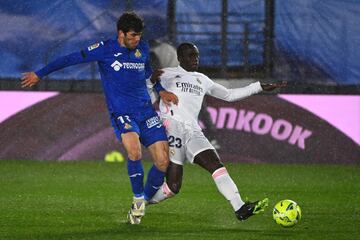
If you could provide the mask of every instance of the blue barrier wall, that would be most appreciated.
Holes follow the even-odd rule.
[[[101,0],[103,1],[89,0],[85,1],[79,0],[72,0],[66,1],[60,0],[50,1],[42,0],[34,1],[12,0],[2,0],[0,3],[0,20],[2,27],[2,33],[0,37],[0,57],[2,60],[0,67],[0,78],[18,78],[21,72],[38,69],[46,63],[59,56],[68,54],[75,51],[78,51],[96,42],[110,38],[116,37],[116,22],[121,13],[126,9],[125,1],[121,1]],[[166,32],[166,1],[154,0],[149,5],[148,1],[143,0],[141,1],[135,1],[133,6],[137,11],[145,20],[147,27],[144,34],[147,39],[156,38],[164,36]],[[83,64],[83,65],[74,66],[51,74],[51,79],[88,79],[99,78],[96,69],[96,65]]]
[[[22,72],[37,69],[58,56],[82,49],[93,43],[116,36],[116,28],[115,23],[120,14],[127,8],[126,4],[131,2],[131,7],[144,17],[147,27],[145,34],[146,39],[166,38],[167,22],[167,1],[161,0],[118,1],[108,0],[99,1],[93,0],[56,0],[52,1],[40,0],[35,1],[11,0],[1,0],[0,5],[0,19],[2,30],[0,37],[0,78],[18,78]],[[275,44],[277,57],[273,59],[276,67],[275,77],[292,81],[316,81],[316,78],[326,78],[326,83],[331,82],[339,85],[360,84],[360,10],[360,2],[356,0],[339,1],[335,0],[320,1],[316,0],[294,0],[288,1],[276,0],[275,13]],[[193,32],[189,35],[178,35],[177,42],[190,41],[198,43],[201,53],[201,64],[208,66],[221,64],[221,25],[221,0],[213,1],[205,0],[199,1],[177,0],[176,9],[177,28],[179,32]],[[243,64],[243,46],[237,36],[244,30],[241,22],[248,21],[252,23],[248,26],[253,33],[263,30],[264,24],[258,21],[264,17],[264,0],[228,0],[228,31],[234,33],[228,37],[228,66],[237,66]],[[95,64],[85,64],[56,72],[50,75],[50,79],[99,79]],[[251,35],[249,63],[254,65],[263,63],[263,50],[264,36],[260,33]],[[205,31],[214,33],[206,36],[197,34]],[[193,24],[184,24],[185,18]]]
[[[360,1],[356,0],[346,0],[342,1],[334,0],[321,1],[317,0],[296,0],[286,1],[276,0],[275,25],[275,40],[278,51],[279,50],[293,60],[291,75],[287,77],[295,79],[297,74],[301,74],[301,67],[303,62],[326,73],[335,82],[340,85],[355,84],[360,84]]]

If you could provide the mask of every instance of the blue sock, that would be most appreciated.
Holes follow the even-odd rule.
[[[153,165],[149,171],[146,184],[145,183],[144,194],[145,200],[150,200],[155,194],[164,182],[165,173],[161,171],[154,165]]]
[[[143,167],[140,159],[135,161],[127,159],[127,165],[128,173],[130,180],[133,192],[135,197],[142,197],[144,194],[144,189],[143,185],[144,173]]]

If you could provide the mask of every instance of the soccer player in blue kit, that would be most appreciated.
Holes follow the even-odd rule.
[[[132,224],[139,224],[142,217],[145,213],[145,202],[152,197],[163,183],[165,174],[169,161],[167,136],[159,117],[153,107],[146,87],[161,75],[160,71],[152,72],[150,65],[149,45],[141,39],[144,23],[142,19],[133,12],[125,12],[117,21],[118,37],[94,44],[83,50],[58,58],[41,69],[35,72],[27,72],[22,75],[22,87],[31,87],[39,82],[41,78],[55,71],[72,65],[94,61],[98,62],[100,75],[110,117],[116,135],[123,144],[128,156],[127,167],[132,189],[134,195],[132,204],[128,214],[128,221]],[[142,155],[141,144],[148,148],[153,158],[154,164],[149,171],[146,184],[143,184],[144,172],[141,161]],[[159,83],[153,87],[158,91],[164,102],[177,104],[177,97],[173,94],[164,90]]]

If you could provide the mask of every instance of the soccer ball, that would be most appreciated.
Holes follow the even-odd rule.
[[[274,208],[273,211],[273,218],[276,222],[278,224],[282,226],[283,227],[292,227],[300,221],[301,217],[301,210],[299,206],[296,202],[286,199],[288,200],[283,200],[277,203]]]

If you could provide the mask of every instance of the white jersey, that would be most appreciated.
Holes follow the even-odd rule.
[[[173,93],[178,97],[179,101],[178,105],[166,106],[160,99],[160,111],[162,119],[174,119],[196,129],[201,129],[198,123],[198,117],[205,94],[227,101],[235,101],[263,91],[259,82],[254,83],[242,88],[228,89],[221,85],[216,83],[202,73],[196,72],[189,72],[185,70],[180,66],[177,67],[167,68],[163,69],[164,71],[160,78],[162,87],[166,90]]]

